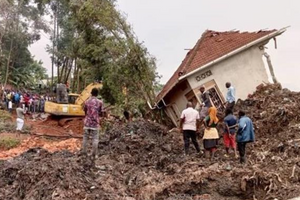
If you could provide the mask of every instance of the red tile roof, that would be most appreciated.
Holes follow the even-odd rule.
[[[178,82],[179,77],[178,73],[186,74],[195,70],[203,66],[208,63],[217,59],[243,46],[267,35],[276,31],[276,30],[265,31],[251,32],[227,31],[229,32],[218,32],[210,30],[206,30],[203,34],[194,47],[189,51],[184,59],[181,64],[169,80],[164,87],[157,97],[157,101],[160,101]]]

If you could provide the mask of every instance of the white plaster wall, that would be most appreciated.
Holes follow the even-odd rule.
[[[247,50],[239,53],[223,61],[213,65],[210,67],[200,71],[189,77],[188,76],[188,81],[193,89],[197,88],[209,81],[213,79],[215,80],[224,97],[226,97],[227,89],[225,86],[225,82],[231,82],[236,89],[236,95],[237,99],[246,99],[248,95],[256,90],[256,86],[264,82],[268,83],[268,77],[266,69],[262,58],[264,51],[259,49],[256,45]],[[196,81],[196,77],[207,71],[211,69],[212,75],[200,81]]]

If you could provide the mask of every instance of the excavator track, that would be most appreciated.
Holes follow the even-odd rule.
[[[82,120],[84,118],[82,117],[71,117],[67,118],[63,118],[58,121],[58,125],[63,127],[64,126],[65,126],[67,122],[79,120]]]

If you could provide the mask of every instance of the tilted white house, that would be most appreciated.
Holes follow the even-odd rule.
[[[214,106],[220,109],[227,91],[225,83],[230,81],[236,89],[236,94],[237,98],[244,99],[251,93],[255,91],[257,86],[263,83],[268,83],[269,78],[268,74],[271,74],[274,81],[276,81],[271,63],[268,55],[265,51],[265,45],[273,38],[276,46],[276,37],[286,31],[286,28],[280,30],[273,30],[253,32],[241,32],[237,31],[219,32],[208,30],[201,37],[193,48],[187,54],[181,64],[166,84],[157,97],[157,106],[163,108],[167,114],[172,120],[175,125],[178,125],[181,112],[185,108],[188,101],[193,101],[195,104],[200,101],[199,97],[200,92],[199,89],[203,84],[210,92]],[[263,59],[267,59],[268,65],[265,66]]]

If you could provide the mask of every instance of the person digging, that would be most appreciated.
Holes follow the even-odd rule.
[[[227,82],[225,85],[228,90],[226,96],[226,102],[224,104],[226,107],[226,109],[230,109],[230,110],[234,111],[235,104],[236,98],[235,93],[235,89],[231,84],[230,82]]]

